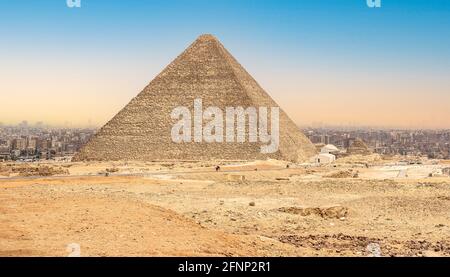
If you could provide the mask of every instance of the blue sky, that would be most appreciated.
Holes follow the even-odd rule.
[[[365,0],[307,0],[303,1],[201,0],[154,1],[148,0],[81,0],[82,8],[68,9],[65,0],[0,0],[0,61],[0,74],[7,78],[0,87],[0,101],[14,108],[20,99],[22,110],[50,101],[60,107],[53,115],[51,111],[35,111],[31,114],[14,114],[13,109],[0,112],[0,122],[16,122],[22,119],[60,122],[64,118],[68,122],[103,124],[132,98],[160,71],[202,33],[213,33],[255,78],[300,125],[315,123],[385,125],[412,127],[450,127],[450,104],[444,105],[442,101],[450,100],[450,0],[382,0],[382,8],[368,8]],[[330,114],[317,116],[312,108],[323,105],[330,110]],[[408,113],[394,120],[394,109]],[[92,107],[84,114],[76,114],[80,107]],[[350,105],[338,115],[335,106]],[[95,109],[96,105],[107,97],[102,108]],[[368,102],[372,103],[365,109],[356,107]],[[71,84],[71,89],[62,88],[62,84]],[[17,88],[17,82],[22,79],[27,80]],[[378,98],[389,99],[387,104]],[[405,108],[415,109],[414,114]],[[69,106],[66,99],[73,99]],[[424,108],[423,114],[416,110]]]

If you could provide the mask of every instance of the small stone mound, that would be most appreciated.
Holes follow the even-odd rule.
[[[111,168],[106,168],[106,172],[109,173],[114,173],[119,171],[119,169],[115,167]]]
[[[345,170],[334,172],[330,174],[325,176],[325,177],[330,178],[357,178],[359,177],[359,173],[350,169],[351,170]]]
[[[323,218],[328,219],[336,218],[338,219],[345,218],[348,213],[348,208],[338,205],[334,206],[316,207],[283,207],[278,209],[277,211],[292,214],[300,215],[302,216],[317,215]]]
[[[45,176],[64,175],[68,175],[69,173],[68,169],[59,166],[27,164],[8,164],[0,166],[0,175],[9,176],[19,176],[23,177],[38,176]]]

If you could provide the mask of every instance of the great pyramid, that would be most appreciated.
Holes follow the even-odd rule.
[[[225,110],[226,107],[279,107],[271,98],[232,56],[213,35],[202,35],[170,64],[115,116],[95,134],[85,146],[74,156],[73,161],[129,160],[144,161],[180,160],[187,161],[212,160],[249,160],[270,158],[297,162],[306,160],[315,154],[316,150],[312,143],[303,135],[283,110],[279,109],[279,144],[278,151],[268,154],[261,153],[260,148],[261,142],[214,142],[210,143],[202,142],[173,142],[171,136],[171,129],[175,121],[171,117],[171,111],[178,106],[185,106],[192,110],[194,106],[194,99],[202,99],[203,107],[215,106]]]

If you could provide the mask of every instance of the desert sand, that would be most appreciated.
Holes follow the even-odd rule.
[[[306,164],[291,164],[281,161],[227,162],[166,162],[40,163],[31,166],[46,166],[42,177],[18,170],[23,164],[3,163],[0,172],[0,256],[69,256],[67,245],[74,243],[80,246],[80,256],[363,256],[374,255],[370,245],[379,247],[382,256],[450,256],[450,178],[437,174],[446,162],[417,165],[405,165],[373,158],[363,163],[356,157],[333,165],[321,166]],[[216,173],[215,165],[220,165],[220,170]],[[31,170],[37,175],[40,170]]]

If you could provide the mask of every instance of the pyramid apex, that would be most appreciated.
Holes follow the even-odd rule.
[[[204,34],[200,35],[197,39],[197,40],[210,41],[217,41],[217,38],[211,34]]]

